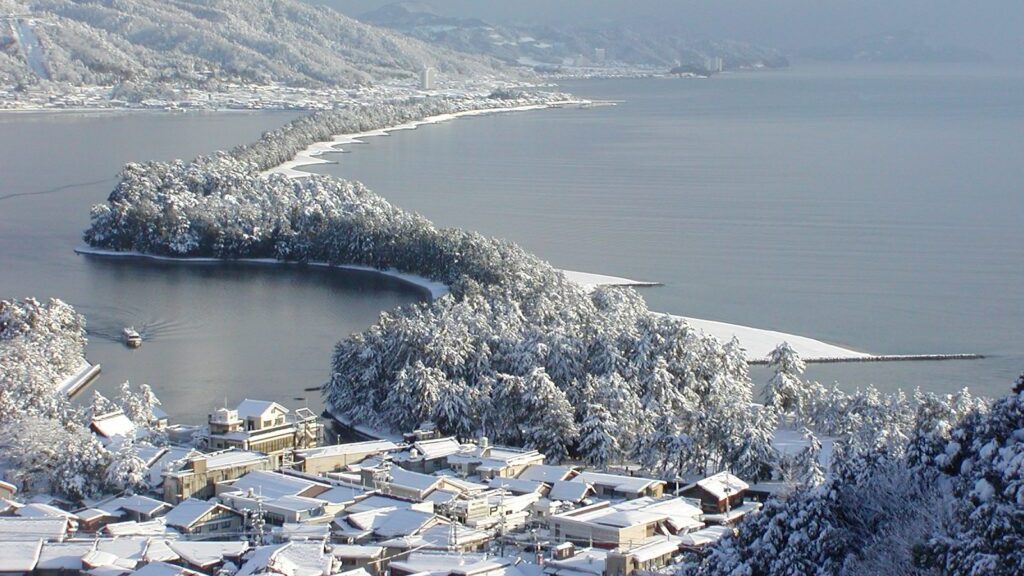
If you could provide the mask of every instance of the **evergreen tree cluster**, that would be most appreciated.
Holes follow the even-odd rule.
[[[1024,559],[1024,393],[1014,393],[989,406],[964,394],[941,396],[917,392],[905,443],[893,442],[884,430],[871,437],[865,431],[846,437],[833,455],[831,475],[820,485],[767,501],[761,513],[748,516],[734,531],[700,557],[692,558],[680,570],[680,575],[727,575],[772,576],[793,575],[852,576],[882,574],[925,576],[941,574],[1010,576],[1023,573]]]
[[[58,418],[65,407],[57,388],[59,383],[73,374],[81,367],[86,343],[85,320],[69,305],[55,298],[43,303],[31,298],[20,300],[0,300],[0,424],[17,416],[37,415],[49,418]]]
[[[118,446],[104,447],[88,427],[90,417],[121,409],[142,430],[151,430],[156,422],[152,409],[160,403],[147,385],[134,389],[125,383],[116,404],[95,393],[91,409],[85,411],[73,406],[57,385],[81,367],[85,342],[85,319],[68,304],[53,298],[44,304],[32,298],[0,301],[0,465],[6,480],[16,483],[23,492],[51,492],[72,499],[94,496],[109,491],[129,490],[142,485],[144,466],[132,439],[123,439]],[[160,435],[149,433],[148,441],[161,441]]]

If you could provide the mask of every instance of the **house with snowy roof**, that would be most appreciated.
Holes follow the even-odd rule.
[[[679,493],[684,496],[694,498],[699,500],[704,511],[711,514],[720,514],[739,507],[743,504],[749,485],[737,477],[727,472],[721,472],[693,483],[681,489]]]
[[[403,559],[392,561],[390,565],[391,574],[395,576],[423,575],[440,576],[538,576],[539,567],[518,562],[514,559],[489,556],[482,554],[471,554],[427,551],[413,553]]]
[[[68,532],[77,532],[79,523],[78,517],[74,514],[56,507],[50,504],[35,502],[29,504],[17,507],[15,511],[15,515],[23,518],[58,518],[66,520]]]
[[[401,449],[398,445],[388,440],[370,440],[372,441],[350,443],[296,450],[294,454],[294,467],[298,470],[313,474],[321,474],[346,470],[350,465],[359,463],[370,457],[393,452]]]
[[[33,541],[41,539],[48,542],[57,542],[62,541],[68,536],[68,523],[67,518],[56,516],[23,517],[13,516],[0,516],[0,541]]]
[[[547,575],[582,576],[606,576],[605,572],[608,551],[604,549],[591,547],[578,550],[571,548],[568,554],[561,558],[555,558],[546,562],[543,573]]]
[[[384,567],[384,547],[375,545],[354,545],[336,544],[332,546],[331,553],[335,561],[335,570],[343,572],[362,569],[373,576],[381,574]]]
[[[538,464],[526,467],[517,477],[516,479],[547,483],[549,485],[557,481],[572,479],[577,476],[578,472],[576,468],[569,466]]]
[[[587,483],[594,488],[596,496],[611,499],[631,499],[645,497],[658,497],[662,496],[667,483],[660,480],[636,476],[630,476],[587,471],[582,471],[573,480]]]
[[[89,427],[105,446],[110,444],[118,438],[124,438],[135,439],[140,433],[136,426],[121,409],[116,410],[103,414],[94,416],[90,422]]]
[[[666,567],[673,563],[680,554],[681,550],[681,541],[679,537],[671,536],[656,536],[636,545],[617,548],[607,553],[605,573],[611,575],[627,575],[642,571],[650,573]]]
[[[172,560],[182,564],[189,568],[205,573],[214,573],[227,562],[239,564],[243,555],[250,549],[249,542],[242,540],[214,541],[168,540],[164,541],[167,548],[177,556],[177,560]]]
[[[33,541],[0,541],[0,574],[7,575],[18,575],[31,573],[37,566],[43,544],[41,538]]]
[[[695,530],[704,526],[702,512],[696,503],[684,498],[655,499],[647,497],[636,500],[616,503],[603,501],[576,509],[552,515],[548,519],[549,528],[555,540],[561,542],[586,543],[605,548],[631,548],[657,536],[677,535]]]
[[[291,463],[293,451],[318,446],[322,433],[322,427],[317,416],[306,407],[293,412],[276,402],[245,399],[234,409],[221,408],[208,416],[209,444],[212,450],[232,449],[256,451],[267,454],[274,469],[280,467],[286,462]]]
[[[429,474],[449,468],[448,457],[461,451],[463,446],[453,437],[418,440],[404,450],[392,455],[391,461],[401,467],[411,471]]]
[[[260,574],[273,574],[277,576],[330,576],[334,559],[326,551],[323,543],[303,542],[289,542],[275,545],[262,546],[246,555],[243,563],[235,576],[252,576]]]
[[[211,535],[240,533],[244,527],[244,519],[243,514],[217,502],[194,499],[190,498],[179,503],[164,516],[165,523],[183,534],[194,535]]]
[[[35,568],[35,573],[39,576],[57,576],[61,574],[71,574],[79,572],[83,569],[82,557],[94,550],[96,545],[95,540],[86,542],[74,542],[44,543]]]
[[[101,533],[115,537],[143,536],[148,537],[163,537],[179,534],[174,529],[168,528],[165,518],[161,517],[145,522],[128,521],[111,523],[106,525],[102,528]]]
[[[163,496],[165,501],[174,504],[193,497],[202,498],[210,498],[215,495],[217,483],[237,479],[255,470],[268,470],[272,468],[271,462],[265,454],[241,450],[227,450],[219,452],[195,455],[181,468],[163,472],[164,481]]]
[[[459,452],[447,456],[448,466],[464,477],[476,475],[485,480],[495,478],[515,478],[530,466],[544,463],[544,455],[535,450],[509,447],[492,446],[487,437],[483,435],[476,444],[463,445]]]
[[[171,509],[171,505],[144,495],[129,495],[110,499],[97,504],[93,508],[105,513],[114,515],[121,519],[132,520],[139,522],[145,522],[161,516]]]

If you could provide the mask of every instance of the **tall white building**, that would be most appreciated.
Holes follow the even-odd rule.
[[[435,80],[436,72],[434,68],[426,66],[421,70],[420,77],[420,86],[421,90],[433,90],[435,87]]]

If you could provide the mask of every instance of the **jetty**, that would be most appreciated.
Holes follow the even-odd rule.
[[[92,364],[83,358],[82,363],[76,372],[57,385],[57,391],[71,398],[94,380],[98,376],[101,371],[101,364]]]
[[[806,364],[846,363],[879,362],[937,361],[968,360],[976,360],[985,359],[983,354],[929,354],[907,355],[872,355],[853,357],[819,357],[802,359]],[[769,365],[769,359],[765,358],[747,360],[749,365]]]

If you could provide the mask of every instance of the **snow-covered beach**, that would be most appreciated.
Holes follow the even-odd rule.
[[[381,129],[355,133],[335,135],[331,140],[312,144],[300,152],[291,160],[263,172],[263,174],[282,174],[290,178],[300,178],[310,176],[309,172],[298,170],[301,166],[330,163],[322,158],[324,154],[343,151],[339,146],[363,143],[363,139],[371,137],[388,136],[391,132],[416,129],[420,126],[450,121],[458,118],[511,112],[535,110],[565,106],[579,106],[593,104],[588,100],[565,100],[552,102],[500,108],[480,108],[445,114],[441,114]]]

